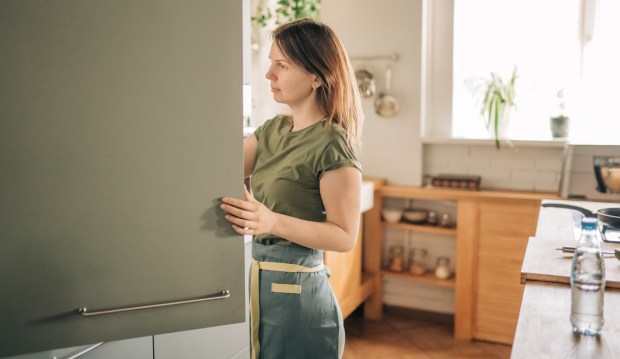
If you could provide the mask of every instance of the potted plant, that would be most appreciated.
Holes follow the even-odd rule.
[[[311,18],[315,20],[319,20],[321,0],[279,0],[275,5],[257,6],[256,15],[252,17],[252,21],[257,25],[261,27],[266,27],[274,19],[277,26],[300,18]]]
[[[559,115],[550,117],[550,128],[553,139],[567,138],[568,134],[569,117],[565,115],[565,107],[564,90],[562,89],[557,92],[556,96],[558,103]]]
[[[500,139],[507,139],[505,132],[507,125],[508,117],[511,109],[516,108],[515,97],[515,84],[517,77],[517,68],[515,67],[510,79],[506,81],[501,78],[497,73],[491,71],[491,78],[485,81],[483,85],[484,94],[480,109],[480,113],[484,118],[486,127],[491,133],[495,141],[496,148],[500,149]]]

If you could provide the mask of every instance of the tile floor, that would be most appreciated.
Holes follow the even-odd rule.
[[[411,310],[393,307],[385,307],[384,319],[375,321],[364,319],[361,308],[354,312],[345,321],[346,341],[343,359],[398,359],[431,358],[510,358],[511,346],[478,341],[456,340],[452,337],[453,316]]]

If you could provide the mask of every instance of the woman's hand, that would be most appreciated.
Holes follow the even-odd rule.
[[[276,214],[252,197],[244,184],[244,200],[230,197],[222,197],[221,209],[229,213],[224,217],[232,223],[233,230],[242,235],[256,235],[266,233],[271,233],[276,219]]]

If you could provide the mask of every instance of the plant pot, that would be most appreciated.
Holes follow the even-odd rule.
[[[569,117],[561,115],[562,116],[552,117],[550,119],[550,128],[552,137],[557,139],[564,138],[568,137],[569,123]]]

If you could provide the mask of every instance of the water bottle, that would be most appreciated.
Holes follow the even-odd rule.
[[[603,310],[604,304],[605,274],[604,262],[596,232],[597,228],[597,220],[593,218],[582,218],[582,233],[577,243],[572,262],[570,282],[571,286],[571,310],[570,319],[573,328],[573,332],[586,335],[597,335],[601,332],[604,322]]]

